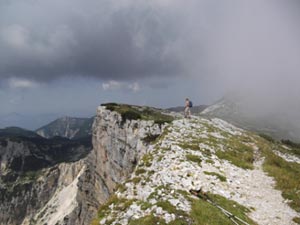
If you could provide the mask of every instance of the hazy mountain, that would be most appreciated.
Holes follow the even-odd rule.
[[[43,137],[48,138],[54,137],[56,136],[65,137],[71,139],[76,139],[87,136],[91,135],[91,131],[94,118],[95,117],[89,118],[80,118],[68,117],[65,117],[57,119],[56,120],[36,130],[36,133]]]
[[[30,115],[19,113],[12,112],[14,113],[3,114],[5,115],[0,115],[0,128],[3,128],[11,126],[20,127],[31,130],[34,130],[55,119],[59,117],[59,114],[50,114],[52,113],[46,114]]]
[[[300,131],[299,122],[292,118],[288,115],[275,111],[271,111],[267,113],[263,112],[259,107],[255,108],[251,107],[251,103],[247,106],[248,102],[243,100],[242,98],[226,96],[219,101],[212,105],[206,108],[201,114],[203,116],[215,117],[223,119],[229,122],[245,129],[269,135],[276,139],[290,139],[294,141],[300,141]]]
[[[39,135],[32,131],[24,129],[17,127],[6,127],[8,128],[0,129],[0,137],[7,137],[11,136],[18,137],[31,137],[29,138],[36,137],[40,137]]]

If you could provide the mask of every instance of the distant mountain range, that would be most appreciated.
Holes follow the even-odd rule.
[[[51,138],[57,136],[63,137],[71,139],[76,139],[88,136],[92,135],[91,134],[94,117],[90,118],[80,118],[68,117],[64,117],[62,118],[56,119],[56,120],[36,130],[36,133],[41,136],[47,138]]]

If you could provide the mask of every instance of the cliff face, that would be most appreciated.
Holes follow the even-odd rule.
[[[101,176],[104,179],[110,193],[113,190],[117,183],[124,181],[132,172],[137,163],[143,154],[147,153],[147,145],[144,139],[150,136],[154,136],[159,135],[162,131],[160,126],[152,121],[136,120],[126,120],[124,125],[120,113],[108,111],[101,107],[99,107],[97,113],[93,126],[93,142],[95,158],[97,162],[97,166]]]
[[[91,152],[87,147],[74,145],[66,151],[66,146],[62,146],[63,153],[55,149],[56,144],[46,148],[38,144],[34,145],[30,142],[26,148],[24,140],[19,140],[13,145],[2,139],[0,153],[1,170],[0,191],[0,224],[21,224],[25,225],[42,224],[55,225],[63,224],[68,225],[89,224],[94,217],[100,205],[104,203],[115,190],[117,184],[128,178],[142,155],[148,151],[147,137],[157,137],[162,131],[162,126],[151,121],[137,120],[124,120],[119,113],[108,110],[103,107],[98,107],[97,112],[93,125],[93,135],[92,140],[93,148]],[[84,150],[85,154],[78,154]],[[25,165],[30,166],[27,171]],[[39,166],[35,169],[37,161]]]

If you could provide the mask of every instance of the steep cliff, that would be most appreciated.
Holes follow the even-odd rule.
[[[99,205],[105,203],[111,194],[115,191],[117,184],[121,183],[127,179],[131,174],[141,156],[147,152],[148,148],[148,144],[145,140],[146,137],[159,135],[162,131],[162,127],[153,121],[137,120],[124,120],[119,112],[107,110],[105,106],[98,107],[96,116],[93,125],[93,150],[86,160],[86,169],[80,178],[78,183],[79,191],[78,200],[80,203],[78,210],[80,214],[75,215],[74,224],[88,224],[95,215],[98,209]]]
[[[55,225],[63,224],[68,225],[89,224],[94,217],[100,205],[104,203],[115,190],[117,185],[129,177],[142,155],[148,151],[149,141],[160,135],[164,126],[163,121],[143,120],[126,117],[121,113],[111,109],[107,110],[105,106],[99,106],[93,125],[92,150],[81,146],[73,145],[69,148],[70,143],[79,143],[83,140],[74,141],[56,138],[55,144],[52,143],[53,139],[47,140],[40,137],[35,144],[31,139],[11,141],[6,139],[2,140],[0,149],[1,175],[0,186],[1,190],[0,215],[0,224],[21,224],[25,225],[42,224]],[[125,115],[131,114],[132,106],[126,106]],[[141,115],[146,112],[144,108],[134,107]],[[147,114],[152,111],[147,108]],[[67,141],[69,145],[62,145]],[[160,114],[155,112],[156,117]],[[57,146],[61,146],[58,151]]]

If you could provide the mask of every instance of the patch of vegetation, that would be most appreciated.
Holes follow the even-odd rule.
[[[129,225],[142,225],[140,224],[147,225],[151,225],[155,224],[166,225],[166,224],[165,220],[162,219],[158,217],[156,217],[153,215],[149,215],[135,220],[131,220],[129,223]]]
[[[43,171],[42,170],[39,170],[35,171],[28,171],[23,174],[20,176],[18,181],[22,183],[22,182],[31,181],[36,181],[38,178],[39,177],[43,174]]]
[[[143,166],[150,167],[152,164],[153,159],[153,155],[149,153],[145,154],[144,154],[143,158],[142,156],[141,165]]]
[[[253,148],[242,143],[239,139],[234,137],[235,138],[230,138],[225,145],[225,151],[217,150],[216,154],[220,159],[224,159],[227,160],[233,164],[244,169],[253,169],[254,155]]]
[[[148,202],[142,201],[138,201],[137,204],[138,206],[139,204],[142,210],[146,210],[152,207],[152,204]]]
[[[146,107],[141,107],[124,104],[108,103],[104,104],[101,104],[101,106],[105,106],[106,108],[107,109],[111,111],[115,111],[121,114],[122,118],[122,124],[124,124],[126,120],[136,120],[140,119],[145,120],[152,120],[157,124],[161,125],[165,123],[169,123],[173,121],[174,119],[172,116],[163,114],[157,109]]]
[[[186,157],[187,160],[198,163],[200,165],[201,165],[202,159],[198,156],[190,154],[187,154]]]
[[[238,167],[245,169],[251,169],[251,171],[254,167],[253,166],[252,155],[247,154],[241,155],[238,152],[234,151],[225,151],[227,152],[221,151],[217,151],[216,154],[220,159],[224,159],[229,161],[231,163]],[[241,158],[239,157],[242,156]]]
[[[260,133],[259,136],[272,143],[273,143],[277,142],[270,136],[266,134],[262,133]]]
[[[157,162],[163,161],[162,160],[164,156],[162,155],[160,155],[157,160]]]
[[[204,171],[204,174],[209,175],[216,176],[220,181],[225,182],[227,181],[225,180],[227,180],[225,176],[222,175],[215,172],[212,172]]]
[[[116,190],[117,190],[121,193],[125,192],[127,189],[127,187],[123,184],[118,184],[115,189]]]
[[[218,225],[222,224],[223,225],[233,225],[232,221],[225,215],[223,214],[221,210],[206,201],[199,199],[191,199],[192,203],[191,217],[194,221],[194,224],[201,224]],[[242,206],[235,202],[227,199],[219,195],[214,195],[208,194],[210,199],[211,199],[223,208],[227,210],[233,214],[233,215],[238,217],[250,224],[254,225],[257,224],[245,215],[251,211],[243,206]]]
[[[214,164],[214,161],[210,159],[206,159],[205,162],[207,163]]]
[[[208,149],[201,149],[202,154],[207,157],[211,157],[212,154],[210,150]]]
[[[295,223],[300,224],[300,217],[294,217],[293,220]]]
[[[133,178],[128,182],[131,182],[135,184],[138,184],[141,180],[141,178],[139,177],[135,177]]]
[[[99,225],[99,222],[107,215],[111,213],[111,209],[108,207],[113,204],[114,204],[114,210],[119,211],[126,211],[135,200],[133,199],[128,200],[130,199],[119,198],[115,195],[112,195],[106,203],[99,208],[97,218],[94,219],[91,223],[91,225]],[[114,221],[113,217],[110,221],[106,221],[105,225],[106,224],[108,225],[110,224]]]
[[[291,151],[293,154],[300,156],[300,145],[299,143],[295,143],[289,140],[281,140],[281,143],[288,146],[288,147],[292,148]]]
[[[300,148],[300,144],[298,143],[293,142],[290,140],[281,140],[281,143],[291,147],[294,148]]]
[[[148,133],[150,134],[146,134],[148,135],[141,140],[148,144],[154,143],[160,135],[155,135]]]
[[[177,145],[183,149],[187,150],[188,149],[193,150],[197,151],[195,150],[200,150],[199,143],[192,142],[186,143],[188,142],[184,142],[180,143]]]
[[[172,213],[173,213],[177,216],[187,216],[186,212],[185,212],[181,210],[176,209],[176,207],[172,205],[169,201],[160,201],[156,203],[157,206],[162,208],[164,210],[171,214]]]
[[[276,182],[276,188],[282,191],[282,195],[285,199],[289,199],[291,201],[289,204],[292,208],[298,212],[300,212],[300,178],[299,180],[300,174],[300,165],[297,163],[287,162],[282,158],[273,153],[272,149],[277,147],[271,144],[271,143],[266,141],[262,139],[257,140],[257,144],[261,151],[265,159],[263,166],[264,171],[274,178]]]
[[[175,214],[177,218],[173,221],[168,224],[177,225],[186,225],[190,224],[187,222],[190,220],[188,214],[185,212],[181,210],[175,209],[177,208],[170,203],[171,202],[165,201],[160,201],[156,203],[157,206],[162,208],[165,212],[166,211],[171,214]]]
[[[146,171],[146,170],[142,168],[143,169],[138,169],[135,171],[135,175],[138,176],[145,173]]]

